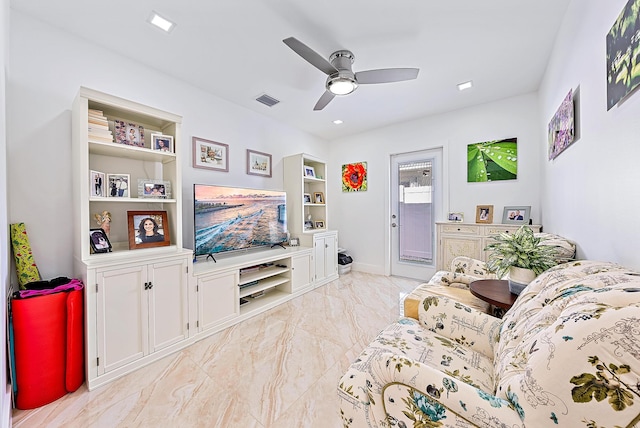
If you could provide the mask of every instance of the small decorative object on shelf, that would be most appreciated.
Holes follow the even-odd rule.
[[[322,192],[314,192],[314,202],[317,204],[324,204],[324,196]]]
[[[90,173],[90,181],[91,197],[106,197],[106,178],[105,173],[100,172],[91,170]]]
[[[528,224],[530,219],[531,206],[505,206],[503,212],[502,224]]]
[[[129,198],[130,196],[129,192],[130,174],[107,174],[107,179],[108,185],[107,196],[112,197]]]
[[[167,211],[127,211],[128,221],[129,249],[135,249],[155,247],[166,246],[170,245],[170,241],[167,215]]]
[[[322,229],[326,226],[324,226],[324,221],[320,220],[317,221],[316,220],[314,225],[316,229]]]
[[[303,196],[303,203],[308,204],[308,203],[312,203],[311,196],[309,193],[304,193]]]
[[[299,246],[299,239],[297,238],[291,238],[289,242],[289,246],[295,247],[293,246]]]
[[[478,205],[476,209],[476,223],[484,223],[489,224],[493,223],[493,205]]]
[[[308,220],[304,222],[304,228],[305,230],[309,230],[313,229],[313,222],[310,220]]]
[[[156,134],[151,134],[151,149],[154,150],[173,153],[174,152],[173,143],[173,137],[168,135]]]
[[[93,253],[104,253],[111,252],[112,248],[111,244],[105,232],[102,228],[90,229],[90,241],[91,249]]]
[[[99,214],[95,214],[94,217],[97,223],[107,236],[109,236],[110,232],[111,214],[110,212],[106,210]]]
[[[304,176],[307,177],[315,178],[315,171],[314,167],[306,165],[304,165]]]
[[[459,212],[455,212],[457,213],[449,213],[448,216],[448,221],[455,222],[463,222],[464,217],[463,213]]]
[[[92,141],[101,142],[113,143],[114,139],[112,133],[109,129],[108,121],[101,110],[88,109],[88,139]]]
[[[138,179],[138,198],[144,198],[167,199],[171,198],[171,185],[170,181],[163,180],[147,179]]]
[[[115,143],[139,147],[145,147],[144,129],[143,126],[132,123],[119,120],[114,120],[115,138]]]

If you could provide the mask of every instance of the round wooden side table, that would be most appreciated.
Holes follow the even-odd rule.
[[[508,281],[506,280],[484,279],[486,280],[478,280],[471,282],[469,287],[471,294],[492,305],[506,310],[510,309],[518,296],[509,291]]]

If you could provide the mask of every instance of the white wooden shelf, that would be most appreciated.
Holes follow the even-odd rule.
[[[284,284],[290,281],[288,277],[274,276],[276,277],[271,277],[261,280],[257,284],[245,287],[240,289],[240,298],[244,297],[264,291],[282,284]]]

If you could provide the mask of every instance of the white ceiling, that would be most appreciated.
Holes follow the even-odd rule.
[[[163,70],[168,74],[237,104],[326,139],[332,139],[412,119],[538,90],[559,27],[570,0],[332,0],[316,1],[280,0],[11,0],[11,7],[138,61]],[[337,49],[349,49],[355,54],[354,71],[382,68],[416,67],[421,69],[417,80],[377,85],[362,85],[351,95],[335,98],[323,111],[313,111],[313,107],[324,91],[326,76],[301,58],[281,41],[292,35],[326,58]],[[178,24],[172,33],[166,34],[146,22],[152,9]],[[271,109],[254,100],[264,92],[280,101]],[[473,79],[474,88],[459,93],[456,84]],[[332,124],[333,119],[343,119],[343,125]]]

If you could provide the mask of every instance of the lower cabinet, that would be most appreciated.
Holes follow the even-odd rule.
[[[312,257],[312,253],[309,252],[291,257],[291,284],[292,292],[295,293],[303,290],[312,286],[313,282]]]
[[[87,380],[89,389],[111,379],[110,373],[117,376],[133,370],[138,362],[155,353],[179,344],[188,338],[188,269],[191,256],[182,254],[178,257],[163,258],[145,263],[112,264],[88,269],[85,282],[87,289],[86,294]]]
[[[338,251],[338,240],[337,231],[327,231],[313,234],[313,249],[315,274],[314,281],[315,285],[318,286],[330,281],[338,278],[338,265],[337,261]]]
[[[233,270],[219,273],[215,273],[199,276],[197,280],[197,285],[198,319],[197,324],[198,332],[202,332],[217,327],[222,323],[231,319],[239,315],[238,295],[238,270]]]

